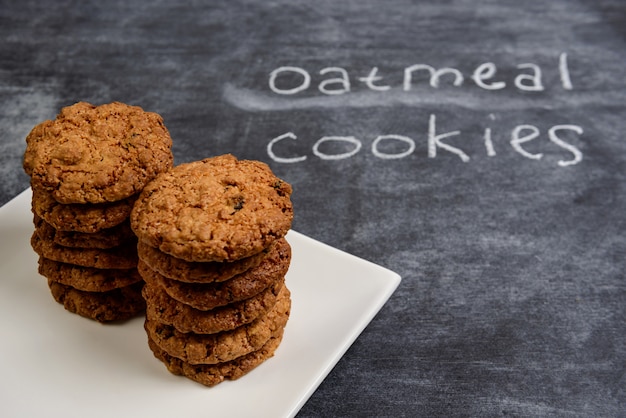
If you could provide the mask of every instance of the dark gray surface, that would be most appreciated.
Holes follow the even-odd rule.
[[[291,1],[138,2],[127,1],[0,1],[0,200],[3,204],[29,185],[20,167],[25,137],[34,124],[55,116],[61,107],[83,99],[96,104],[118,100],[161,113],[173,137],[177,164],[227,152],[268,162],[280,176],[294,185],[295,230],[399,272],[404,279],[394,295],[301,410],[300,416],[624,416],[626,407],[626,285],[624,281],[626,190],[626,113],[626,7],[621,0],[585,1]],[[268,75],[281,66],[300,66],[311,75],[311,88],[293,96],[271,92]],[[411,91],[402,91],[404,68],[419,63],[460,69],[465,81],[455,88],[446,75],[437,89],[416,73]],[[323,136],[354,136],[363,143],[359,154],[340,160],[321,160],[311,148]],[[416,151],[403,159],[380,159],[370,151],[375,137],[392,134],[412,138]],[[461,131],[441,141],[462,149],[470,159],[466,162],[439,146],[435,159],[427,156],[430,115],[436,118],[436,134]],[[318,91],[319,82],[339,76],[336,71],[320,75],[320,69],[341,66],[350,74],[351,92],[333,96]],[[493,92],[480,87],[470,78],[475,67],[492,61],[499,70],[491,81],[505,81],[507,87]],[[529,159],[511,147],[511,132],[519,125],[536,125],[540,136],[521,147],[542,159]],[[531,72],[523,63],[533,63],[541,68],[544,91],[522,91],[513,84],[518,74]],[[291,131],[298,139],[279,142],[274,151],[281,157],[308,156],[304,161],[286,164],[273,160],[266,150],[270,140]],[[569,149],[548,139],[550,126],[576,124],[584,133],[559,132]],[[374,91],[358,80],[375,67],[389,91]],[[408,143],[388,139],[379,150],[397,154],[408,149]],[[318,148],[324,153],[344,153],[348,148],[328,142]],[[571,90],[559,69],[559,56],[565,52]],[[581,152],[582,162],[564,167],[557,163],[575,158],[571,146]],[[488,155],[484,141],[485,129],[490,129],[495,155]],[[277,79],[282,89],[300,84],[283,73]]]

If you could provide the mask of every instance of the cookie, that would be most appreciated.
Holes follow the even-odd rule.
[[[114,227],[128,220],[137,195],[121,200],[115,202],[96,204],[61,204],[54,199],[51,193],[39,190],[33,190],[31,204],[33,213],[43,219],[49,224],[59,231],[71,231],[87,233],[95,233],[102,230]]]
[[[88,249],[64,247],[57,244],[41,236],[40,231],[36,229],[31,238],[31,245],[33,249],[39,256],[56,261],[86,267],[91,267],[103,269],[128,269],[136,267],[138,260],[136,252],[136,247],[134,243],[127,244],[110,249]]]
[[[282,331],[278,336],[272,337],[261,349],[227,362],[212,364],[193,365],[170,355],[158,347],[152,340],[148,338],[148,344],[155,357],[163,362],[172,374],[183,376],[206,386],[212,387],[226,380],[235,380],[247,374],[268,359],[272,357],[279,346],[283,336]]]
[[[276,177],[267,165],[259,161],[239,160],[231,155],[223,155],[180,165],[160,175],[147,185],[140,195],[131,213],[131,227],[140,240],[168,254],[189,261],[216,262],[233,261],[259,253],[273,241],[284,236],[290,228],[293,216],[293,210],[290,198],[292,190],[290,185]]]
[[[204,284],[186,283],[167,278],[152,270],[140,260],[138,266],[140,272],[146,282],[160,286],[169,296],[178,301],[200,310],[208,310],[250,298],[283,279],[289,267],[291,254],[290,247],[285,239],[280,239],[272,250],[257,267],[252,268],[224,282]]]
[[[41,236],[45,236],[54,243],[65,247],[80,248],[108,249],[132,242],[136,243],[136,238],[131,229],[129,222],[124,222],[114,227],[91,233],[87,233],[68,231],[59,231],[36,215],[34,215],[34,220],[35,228],[39,230]]]
[[[56,201],[63,204],[80,203],[103,203],[125,199],[137,193],[159,173],[168,170],[173,164],[173,156],[171,152],[172,140],[160,116],[156,113],[146,112],[139,107],[116,102],[97,106],[84,102],[80,102],[62,109],[55,119],[43,122],[34,127],[27,137],[23,163],[24,170],[31,178],[31,188],[51,193]]]
[[[192,332],[200,334],[208,334],[231,330],[251,322],[268,312],[276,302],[277,296],[284,282],[283,280],[251,298],[207,311],[202,311],[177,301],[169,296],[165,291],[158,286],[150,285],[147,281],[142,292],[147,304],[146,315],[148,319],[172,326],[184,333]]]
[[[101,322],[107,322],[125,320],[136,316],[145,310],[145,302],[141,295],[141,290],[143,286],[143,282],[138,282],[125,287],[119,288],[105,292],[88,292],[79,290],[52,280],[48,278],[48,285],[55,300],[59,303],[63,305],[66,310],[75,314]]]
[[[169,355],[180,359],[191,364],[214,364],[231,360],[259,349],[273,336],[279,335],[286,325],[290,314],[291,303],[289,290],[284,285],[277,298],[276,304],[267,314],[260,317],[249,324],[239,327],[233,330],[214,334],[181,333],[171,326],[165,325],[154,321],[146,320],[144,325],[149,337],[155,344]]]
[[[72,287],[79,290],[94,292],[104,292],[136,283],[142,280],[136,268],[126,269],[101,269],[79,266],[55,261],[40,257],[38,270],[41,275],[55,282]]]
[[[174,257],[148,245],[146,243],[139,241],[137,247],[138,254],[139,258],[153,270],[166,277],[189,283],[203,283],[222,282],[259,265],[269,252],[269,248],[255,255],[231,262],[190,262]]]
[[[136,244],[136,237],[131,230],[129,222],[123,222],[123,223],[111,228],[104,229],[94,233],[87,233],[68,231],[61,231],[55,230],[54,242],[60,245],[68,247],[82,248],[108,249],[130,243]]]

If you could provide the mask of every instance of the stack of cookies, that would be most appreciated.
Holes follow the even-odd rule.
[[[23,166],[31,181],[35,230],[30,243],[39,257],[39,272],[48,279],[48,284],[54,299],[71,312],[102,322],[127,319],[143,312],[146,306],[141,293],[143,282],[137,270],[137,240],[130,227],[129,216],[137,196],[144,186],[158,174],[167,170],[173,166],[172,141],[160,115],[118,102],[97,106],[82,102],[63,108],[55,120],[46,121],[34,127],[26,139],[27,144]]]
[[[280,343],[290,312],[291,302],[290,293],[284,283],[291,258],[291,249],[284,237],[292,223],[291,186],[277,178],[266,164],[257,161],[239,160],[229,154],[180,165],[159,176],[145,187],[136,202],[131,214],[131,226],[138,239],[139,272],[145,281],[143,293],[147,305],[145,325],[149,346],[153,353],[172,373],[185,376],[207,386],[213,386],[227,379],[237,379],[273,355]]]

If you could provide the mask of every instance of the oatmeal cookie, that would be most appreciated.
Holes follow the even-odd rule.
[[[148,245],[146,243],[139,241],[137,248],[139,258],[153,270],[166,277],[188,283],[205,283],[222,282],[259,265],[262,260],[266,257],[271,247],[266,249],[255,255],[231,262],[191,262],[174,257]]]
[[[191,364],[214,364],[231,360],[259,349],[273,336],[277,336],[286,326],[290,312],[291,303],[289,290],[284,285],[279,294],[275,305],[267,314],[260,317],[249,324],[244,325],[233,330],[214,334],[181,333],[171,326],[159,323],[155,321],[146,320],[144,326],[150,339],[166,353]]]
[[[179,302],[172,298],[158,286],[150,285],[147,281],[142,292],[147,304],[146,316],[150,320],[173,326],[182,333],[192,332],[202,334],[208,334],[231,330],[251,322],[268,312],[276,302],[277,296],[285,281],[280,281],[254,297],[210,310],[202,311],[185,304]]]
[[[213,364],[193,365],[177,358],[169,355],[161,349],[152,340],[148,338],[148,344],[155,357],[163,362],[172,374],[183,376],[206,386],[212,387],[226,380],[235,380],[245,375],[268,359],[272,357],[279,346],[283,336],[283,332],[272,338],[260,349],[230,361],[221,363]]]
[[[279,281],[283,280],[289,267],[291,253],[289,245],[285,239],[281,239],[268,255],[258,266],[250,269],[226,281],[215,283],[186,283],[164,277],[150,268],[140,260],[138,266],[140,273],[147,282],[160,286],[169,296],[178,301],[200,310],[208,310],[252,297]]]
[[[145,309],[145,302],[141,295],[141,288],[144,286],[142,281],[123,287],[104,292],[88,292],[79,290],[52,280],[48,278],[48,284],[53,297],[58,303],[62,304],[67,311],[101,322],[106,322],[124,320],[134,317],[142,313]]]
[[[57,230],[62,231],[71,231],[87,233],[93,233],[114,227],[128,220],[137,195],[114,202],[95,204],[62,204],[57,202],[52,196],[52,194],[41,190],[32,190],[32,199],[31,204],[33,213],[43,219]]]
[[[131,229],[129,222],[124,222],[114,227],[102,230],[92,233],[88,233],[69,231],[59,231],[36,215],[34,215],[34,220],[35,228],[39,230],[42,235],[56,244],[66,247],[79,248],[108,249],[130,243],[136,243],[136,238]]]
[[[72,287],[78,290],[93,292],[104,292],[136,283],[142,280],[136,268],[126,269],[102,269],[86,267],[59,262],[40,257],[38,270],[41,275],[55,282]]]
[[[23,163],[24,170],[31,178],[31,188],[48,191],[58,203],[102,203],[125,199],[137,193],[153,178],[173,165],[173,156],[171,152],[172,141],[160,115],[152,112],[146,112],[139,107],[116,102],[96,106],[82,101],[62,109],[55,119],[43,122],[34,127],[27,137]]]
[[[291,226],[293,211],[290,197],[292,190],[290,185],[276,177],[267,165],[259,161],[239,160],[230,154],[180,165],[160,175],[146,186],[140,195],[131,213],[131,227],[141,241],[175,257],[190,261],[233,261],[259,253],[273,241],[284,236]]]
[[[88,249],[64,247],[54,243],[42,236],[41,231],[36,229],[31,238],[31,245],[33,249],[39,256],[56,261],[86,267],[91,267],[103,269],[123,269],[136,268],[138,261],[136,251],[136,247],[134,243],[127,244],[109,249]]]

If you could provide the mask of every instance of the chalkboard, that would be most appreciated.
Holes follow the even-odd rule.
[[[626,407],[626,286],[624,272],[626,209],[626,5],[619,0],[493,1],[286,1],[146,2],[117,0],[109,2],[0,2],[0,96],[2,204],[29,185],[21,166],[24,138],[34,124],[54,117],[61,107],[83,100],[97,104],[118,100],[161,114],[173,138],[177,164],[225,153],[266,162],[294,188],[295,230],[395,271],[402,276],[401,286],[299,413],[303,416],[501,416],[619,416]]]

